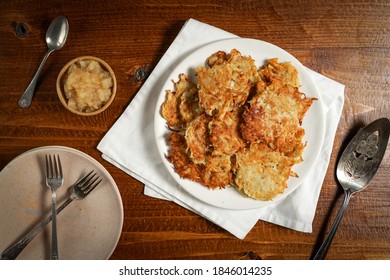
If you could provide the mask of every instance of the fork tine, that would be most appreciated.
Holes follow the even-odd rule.
[[[46,178],[51,179],[63,179],[62,163],[58,154],[56,155],[45,155],[46,174]]]
[[[96,173],[92,175],[92,177],[89,176],[95,171],[93,170],[91,171],[85,176],[78,181],[76,182],[75,186],[79,188],[83,188],[88,181],[96,175]]]
[[[46,155],[46,177],[48,178],[52,178],[53,176],[53,167],[52,160],[50,155]]]
[[[84,191],[88,186],[89,184],[90,186],[90,182],[98,175],[95,173],[85,181],[83,183],[80,187],[82,191],[83,190]]]
[[[52,171],[52,177],[54,178],[58,178],[59,175],[58,172],[59,174],[58,170],[58,166],[57,162],[56,157],[55,155],[50,156],[53,158]]]
[[[75,186],[75,187],[79,189],[85,194],[89,193],[90,192],[99,185],[102,180],[101,178],[99,181],[99,176],[97,176],[97,173],[93,170],[90,172],[76,183]],[[92,177],[91,175],[92,173]]]
[[[101,178],[98,182],[97,180],[100,178],[98,176],[84,191],[85,195],[86,194],[90,192],[94,189],[101,183],[102,179]]]
[[[45,155],[46,170],[45,168],[46,172],[46,178],[50,177],[49,176],[49,166],[48,159],[48,155]]]
[[[57,160],[56,164],[57,172],[57,178],[63,178],[62,167],[59,155],[57,153]],[[58,161],[58,165],[57,167],[57,163]]]

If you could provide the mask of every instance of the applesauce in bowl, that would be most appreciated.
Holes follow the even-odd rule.
[[[116,79],[113,71],[107,63],[99,58],[91,56],[82,56],[72,60],[63,67],[58,76],[56,86],[59,98],[63,105],[70,111],[79,115],[89,116],[98,114],[107,109],[114,99],[116,92]]]

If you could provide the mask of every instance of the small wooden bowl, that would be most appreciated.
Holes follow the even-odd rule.
[[[90,116],[98,114],[102,112],[108,108],[112,102],[116,95],[117,83],[115,75],[111,68],[106,62],[99,58],[91,56],[82,56],[72,60],[65,65],[61,70],[57,78],[56,84],[56,88],[58,96],[60,100],[64,107],[73,113],[84,116]],[[68,100],[65,94],[64,89],[64,84],[68,69],[70,66],[81,60],[93,60],[97,61],[104,70],[109,72],[111,76],[113,84],[111,91],[111,95],[108,101],[100,108],[96,110],[89,112],[84,112],[73,109],[68,106]]]

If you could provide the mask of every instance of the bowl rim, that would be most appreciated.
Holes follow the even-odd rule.
[[[114,99],[116,94],[117,87],[117,83],[115,75],[111,67],[103,60],[99,58],[94,56],[87,55],[85,56],[80,56],[73,59],[63,66],[59,73],[57,77],[56,84],[56,88],[57,94],[61,102],[67,110],[73,113],[83,116],[91,116],[96,115],[102,112],[108,108]],[[112,77],[113,83],[111,95],[108,101],[100,108],[94,111],[88,112],[81,112],[72,108],[68,106],[64,91],[63,90],[63,85],[62,81],[65,74],[70,66],[81,60],[94,60],[98,62],[103,68],[109,72],[111,77]]]

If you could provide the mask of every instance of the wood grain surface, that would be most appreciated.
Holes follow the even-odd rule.
[[[0,169],[4,168],[13,158],[32,148],[48,145],[62,145],[72,147],[91,155],[109,171],[118,185],[124,204],[124,223],[122,235],[111,259],[309,259],[320,245],[327,233],[342,201],[342,190],[335,177],[335,166],[341,150],[359,128],[380,117],[390,117],[390,6],[388,1],[325,1],[321,0],[303,1],[212,0],[204,1],[171,0],[167,1],[112,0],[108,1],[48,1],[0,0]],[[196,214],[168,201],[154,199],[143,195],[143,184],[102,159],[96,145],[126,108],[185,23],[190,17],[243,37],[259,39],[278,45],[292,54],[306,66],[345,85],[345,104],[336,135],[330,163],[321,191],[311,233],[302,233],[265,222],[259,221],[243,241],[238,239],[226,231]],[[390,259],[390,154],[388,150],[377,175],[366,190],[353,198],[340,226],[328,255],[328,259]],[[62,66],[72,59],[83,54],[97,56],[108,62],[115,72],[118,83],[117,96],[109,109],[97,116],[83,117],[68,112],[61,104],[56,94],[55,81]],[[31,107],[27,109],[18,108],[18,100],[34,74],[46,50],[45,35],[48,25],[58,14],[68,17],[71,28],[65,47],[60,51],[52,53],[43,69]]]

